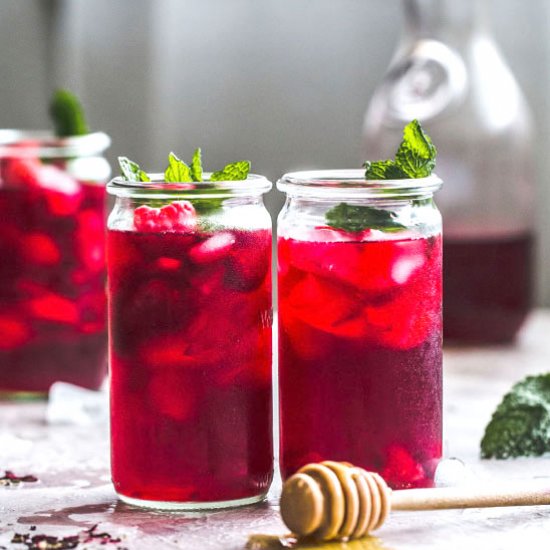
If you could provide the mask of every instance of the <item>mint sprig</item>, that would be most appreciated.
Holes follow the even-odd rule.
[[[121,172],[121,176],[128,181],[133,182],[149,182],[151,181],[149,177],[145,171],[141,170],[138,164],[130,160],[129,158],[120,156],[118,160]]]
[[[169,155],[168,160],[169,164],[164,173],[165,182],[172,183],[186,183],[194,181],[191,174],[191,170],[187,164],[176,156],[172,151]]]
[[[399,147],[394,160],[390,159],[375,161],[367,161],[364,164],[366,180],[389,180],[428,177],[434,168],[437,151],[430,138],[423,130],[418,120],[413,120],[403,128],[403,139]],[[325,213],[325,219],[328,226],[350,232],[358,232],[368,228],[386,231],[395,231],[406,227],[395,220],[395,213],[387,210],[364,206],[355,206],[344,203],[340,203]]]
[[[408,177],[408,175],[404,171],[399,168],[393,160],[384,160],[382,161],[375,161],[373,162],[367,161],[363,164],[366,170],[365,175],[366,179],[373,180],[404,179]]]
[[[201,148],[197,148],[193,154],[192,161],[190,167],[190,171],[193,182],[202,182],[203,180],[202,157]]]
[[[83,108],[77,97],[72,93],[65,89],[57,89],[54,93],[50,103],[49,110],[50,116],[53,122],[56,136],[60,137],[64,137],[84,135],[89,133],[89,129],[85,117]]]
[[[406,227],[395,220],[396,214],[390,211],[366,206],[362,206],[350,205],[346,203],[341,203],[324,213],[326,222],[330,227],[350,232],[358,232],[367,228],[388,231],[397,230]]]
[[[168,165],[164,173],[164,181],[170,183],[194,183],[203,182],[203,170],[201,149],[197,148],[194,152],[191,163],[187,164],[172,152],[169,154]],[[226,165],[222,170],[212,173],[209,182],[245,180],[248,176],[251,166],[249,161],[239,161]],[[131,182],[151,182],[147,173],[140,169],[139,165],[126,157],[118,157],[122,177]],[[208,213],[219,209],[223,204],[223,198],[214,197],[209,199],[203,198],[192,200],[196,210],[200,213]],[[200,190],[200,195],[218,194],[220,190],[215,187],[205,187]]]
[[[212,173],[209,181],[234,181],[245,180],[248,176],[251,166],[249,161],[237,161],[239,162],[232,163],[225,166],[222,170]]]
[[[414,120],[405,126],[403,133],[403,139],[396,154],[395,161],[397,166],[411,178],[422,178],[430,175],[435,167],[437,151],[430,138],[424,131],[418,120]]]
[[[504,458],[524,456],[538,456],[550,451],[550,373],[528,377],[513,386],[510,392],[506,394],[493,414],[492,418],[486,428],[481,444],[481,454],[483,458]]]
[[[421,178],[430,176],[436,164],[437,151],[430,138],[424,131],[420,123],[415,119],[404,127],[402,141],[396,153],[394,160],[387,160],[372,162],[367,161],[364,165],[366,169],[365,178],[371,180]]]

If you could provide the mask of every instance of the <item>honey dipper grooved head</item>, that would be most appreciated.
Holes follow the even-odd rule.
[[[308,464],[284,482],[280,503],[282,520],[296,536],[306,536],[320,540],[347,540],[360,538],[379,528],[385,521],[390,510],[390,499],[391,491],[383,480],[378,474],[367,472],[348,463],[326,461],[319,464]]]

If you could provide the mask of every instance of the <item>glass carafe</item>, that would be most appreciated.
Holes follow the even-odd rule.
[[[533,134],[529,109],[519,87],[490,34],[485,16],[486,2],[482,0],[403,0],[405,19],[402,37],[388,71],[372,98],[365,117],[363,151],[366,159],[391,158],[399,144],[403,125],[415,117],[422,122],[438,148],[437,171],[446,183],[437,200],[444,218],[444,333],[447,341],[466,343],[485,343],[510,341],[515,337],[531,306],[534,226],[533,197],[534,161],[532,151]]]

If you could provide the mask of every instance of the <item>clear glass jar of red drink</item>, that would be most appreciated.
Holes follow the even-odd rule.
[[[55,381],[63,381],[98,390],[106,374],[107,341],[104,244],[105,184],[111,174],[109,164],[102,155],[110,143],[110,138],[102,132],[67,138],[58,138],[49,133],[0,129],[0,396],[44,396]]]
[[[271,219],[263,203],[263,196],[272,186],[263,176],[250,175],[245,181],[207,182],[188,184],[164,183],[162,175],[151,174],[151,183],[132,183],[116,177],[107,187],[117,200],[108,222],[107,248],[110,342],[111,434],[112,481],[121,499],[134,505],[168,509],[203,509],[254,503],[265,497],[273,475],[271,355],[272,351],[271,254]]]
[[[431,197],[442,182],[435,176],[419,179],[365,181],[362,170],[287,173],[277,184],[288,196],[278,221],[279,378],[280,388],[280,467],[284,479],[307,463],[328,460],[346,461],[381,474],[392,488],[426,487],[433,484],[434,471],[442,452],[442,422],[441,217]]]

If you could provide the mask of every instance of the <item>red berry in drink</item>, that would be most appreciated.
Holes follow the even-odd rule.
[[[61,253],[59,248],[53,239],[44,233],[35,232],[21,236],[21,241],[22,245],[21,249],[27,261],[38,265],[53,266],[59,262],[61,258]]]
[[[382,477],[392,486],[409,487],[419,486],[425,479],[425,475],[423,467],[418,463],[404,447],[394,444],[389,447],[386,452],[387,459],[384,467],[381,472]]]
[[[193,232],[197,223],[195,210],[192,204],[188,201],[181,200],[173,202],[160,208],[156,208],[145,205],[136,208],[134,212],[134,226],[137,231],[146,232],[173,231],[184,232]]]
[[[31,331],[29,325],[24,322],[22,318],[16,315],[0,313],[0,351],[7,351],[18,347],[26,343],[29,339],[31,335]]]

